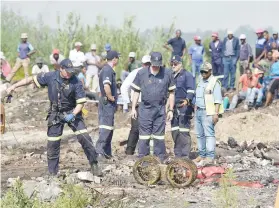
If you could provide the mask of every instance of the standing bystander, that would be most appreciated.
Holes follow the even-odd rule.
[[[252,50],[251,46],[246,42],[246,36],[245,34],[241,34],[239,38],[241,43],[240,48],[239,62],[240,64],[240,76],[244,73],[247,68],[249,68],[250,62],[251,62],[253,57]]]
[[[91,47],[91,51],[85,54],[87,66],[86,77],[86,88],[87,88],[92,92],[96,92],[99,86],[99,81],[98,76],[100,64],[100,58],[97,54],[97,49],[96,44],[92,44]]]
[[[71,50],[69,55],[69,59],[71,60],[74,67],[78,67],[83,65],[83,64],[86,60],[85,56],[83,52],[81,50],[82,43],[80,42],[76,42],[75,45],[75,49]]]
[[[196,75],[199,75],[200,71],[200,67],[202,64],[203,63],[204,47],[201,43],[201,37],[199,36],[195,36],[194,38],[195,44],[193,44],[189,49],[189,53],[188,51],[190,63],[192,66],[192,74],[195,79]]]
[[[212,76],[212,67],[210,63],[205,62],[201,67],[201,74],[202,78],[197,86],[196,93],[196,103],[195,124],[199,156],[195,160],[196,164],[201,162],[203,163],[199,165],[211,164],[214,162],[215,156],[215,148],[216,144],[215,131],[215,126],[219,119],[219,115],[224,112],[222,101],[221,84],[216,77]]]
[[[216,76],[220,76],[224,75],[224,72],[222,60],[222,43],[219,39],[218,33],[212,33],[212,41],[211,41],[209,46],[209,50],[211,53],[211,58],[213,70],[213,75]]]
[[[22,33],[21,36],[21,42],[18,46],[17,50],[18,54],[15,65],[12,70],[10,74],[6,77],[6,81],[9,82],[10,82],[18,70],[19,69],[20,69],[22,65],[24,69],[25,78],[27,78],[29,75],[28,68],[30,63],[30,59],[31,55],[35,53],[36,51],[31,44],[32,43],[27,42],[28,37],[27,33]]]
[[[234,37],[232,31],[228,31],[227,34],[228,35],[225,39],[224,37],[222,53],[223,53],[224,77],[223,84],[224,88],[230,91],[231,92],[236,89],[235,88],[236,69],[236,65],[239,58],[239,53],[240,47],[238,38]]]
[[[181,30],[177,29],[179,30],[176,30],[176,37],[173,38],[168,41],[168,42],[163,46],[167,49],[171,51],[172,51],[172,58],[174,55],[178,55],[182,58],[183,58],[186,52],[186,44],[184,39],[182,38],[181,37]],[[171,48],[167,45],[171,45],[172,48]]]

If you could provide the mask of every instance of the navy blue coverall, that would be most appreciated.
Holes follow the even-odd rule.
[[[101,94],[99,101],[98,116],[99,114],[99,138],[96,144],[96,149],[97,153],[102,155],[105,156],[112,156],[111,143],[113,135],[114,123],[114,114],[116,110],[117,104],[117,93],[116,74],[112,67],[110,65],[106,64],[103,68],[100,73],[99,79],[99,83]],[[116,102],[112,102],[107,99],[104,87],[105,83],[106,84],[110,85],[111,89],[111,93],[114,97]]]
[[[194,92],[195,87],[195,83],[194,78],[191,73],[183,69],[179,73],[175,74],[174,77],[176,88],[175,95],[175,99],[174,116],[171,122],[172,135],[174,142],[174,152],[176,157],[188,157],[191,149],[191,138],[189,133],[190,131],[190,119],[192,118],[193,108],[191,104],[192,100],[193,100],[195,91]],[[181,101],[188,100],[188,105],[180,107]]]
[[[224,74],[224,70],[222,60],[222,44],[223,44],[221,40],[219,40],[219,42],[216,47],[215,44],[215,42],[211,41],[209,47],[210,50],[211,48],[212,69],[214,77],[215,76],[225,75]]]
[[[163,161],[165,158],[166,150],[164,137],[165,133],[166,116],[165,107],[167,99],[168,92],[173,92],[175,89],[174,79],[171,71],[163,67],[161,67],[158,74],[154,75],[151,73],[150,68],[139,71],[134,81],[131,86],[136,92],[141,92],[142,100],[139,106],[138,114],[139,126],[139,140],[138,144],[139,148],[139,158],[154,153],[154,155],[159,157]]]
[[[67,113],[71,113],[77,104],[82,104],[86,102],[85,93],[82,83],[76,76],[72,76],[69,80],[61,78],[59,71],[52,71],[54,72],[41,73],[33,77],[33,79],[37,87],[40,88],[46,86],[48,87],[48,95],[50,102],[50,108],[48,116],[48,128],[47,132],[48,140],[47,147],[48,169],[50,174],[57,174],[59,161],[61,137],[63,133],[65,122],[63,122],[63,118]],[[82,113],[79,113],[76,117],[74,121],[67,124],[74,132],[77,136],[77,138],[83,149],[89,161],[90,165],[93,163],[97,163],[97,157],[95,149],[92,143],[91,138],[88,133],[82,117]]]

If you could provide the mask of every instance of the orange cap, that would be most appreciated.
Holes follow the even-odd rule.
[[[60,53],[59,49],[53,49],[52,54],[59,54]]]

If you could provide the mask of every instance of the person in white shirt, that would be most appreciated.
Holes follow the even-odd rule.
[[[76,42],[75,45],[75,49],[71,50],[69,55],[69,59],[71,60],[74,67],[78,67],[83,65],[83,64],[86,60],[84,53],[81,50],[80,52],[82,44],[81,42]]]
[[[45,73],[49,72],[49,69],[47,65],[45,65],[43,59],[41,57],[37,57],[36,59],[36,63],[32,68],[32,74],[33,76],[38,74],[41,73]]]
[[[86,87],[92,92],[96,92],[99,85],[99,81],[98,74],[99,71],[101,58],[97,55],[97,49],[96,44],[92,44],[91,47],[91,51],[85,54],[86,60],[88,66],[86,74]]]
[[[121,89],[121,94],[124,102],[123,109],[124,112],[128,112],[128,102],[129,104],[131,99],[132,101],[133,94],[133,90],[131,89],[131,85],[133,82],[139,70],[147,68],[151,65],[150,57],[149,55],[145,55],[142,59],[142,67],[136,69],[131,72],[126,78],[122,84]],[[136,119],[131,119],[131,127],[129,135],[128,140],[126,151],[125,150],[126,155],[133,155],[135,151],[135,150],[139,137],[138,120]],[[131,95],[129,98],[129,91]],[[140,103],[140,99],[139,97],[139,101]]]
[[[60,53],[59,49],[53,49],[52,53],[49,58],[50,62],[53,66],[55,70],[60,69],[60,62],[66,58],[61,54]]]

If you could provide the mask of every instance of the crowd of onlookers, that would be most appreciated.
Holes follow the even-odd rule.
[[[222,83],[224,100],[224,107],[228,110],[232,110],[236,107],[240,100],[245,100],[245,109],[262,106],[265,99],[268,106],[277,91],[277,79],[279,79],[279,54],[278,50],[279,46],[278,32],[269,33],[268,31],[259,29],[255,33],[257,35],[254,54],[251,45],[247,43],[246,35],[242,33],[239,37],[235,37],[232,31],[228,31],[226,37],[222,40],[216,32],[212,33],[212,40],[209,45],[209,49],[211,56],[211,62],[213,69],[213,75],[218,77]],[[106,62],[106,53],[111,50],[111,45],[107,43],[104,47],[104,51],[99,57],[96,44],[92,44],[88,53],[82,52],[82,42],[75,42],[75,48],[69,52],[69,58],[75,67],[80,67],[78,76],[87,91],[87,96],[97,100],[99,88],[98,74]],[[199,35],[194,37],[194,43],[187,50],[186,42],[181,36],[181,31],[177,29],[175,37],[170,39],[164,46],[166,49],[170,50],[173,56],[178,55],[182,58],[187,58],[191,66],[192,75],[198,80],[200,75],[200,67],[204,61],[205,48]],[[3,52],[1,52],[1,77],[4,82],[10,82],[20,68],[23,66],[25,77],[29,76],[28,70],[30,62],[30,58],[36,51],[30,42],[27,41],[28,37],[27,33],[21,33],[21,42],[18,46],[17,50],[18,54],[15,64],[12,69],[6,59]],[[141,66],[141,62],[137,60],[135,52],[130,52],[128,64],[121,74],[121,79],[118,79],[119,88],[129,73]],[[48,64],[40,57],[35,58],[35,64],[32,68],[32,75],[49,71]],[[65,57],[60,53],[59,49],[53,49],[52,53],[49,57],[49,61],[55,70],[59,68],[59,64]],[[237,65],[238,65],[240,77],[237,86],[235,87],[237,72]],[[268,95],[268,88],[274,87],[274,94]],[[228,99],[233,92],[234,95],[232,99]],[[230,105],[228,100],[231,100]]]

